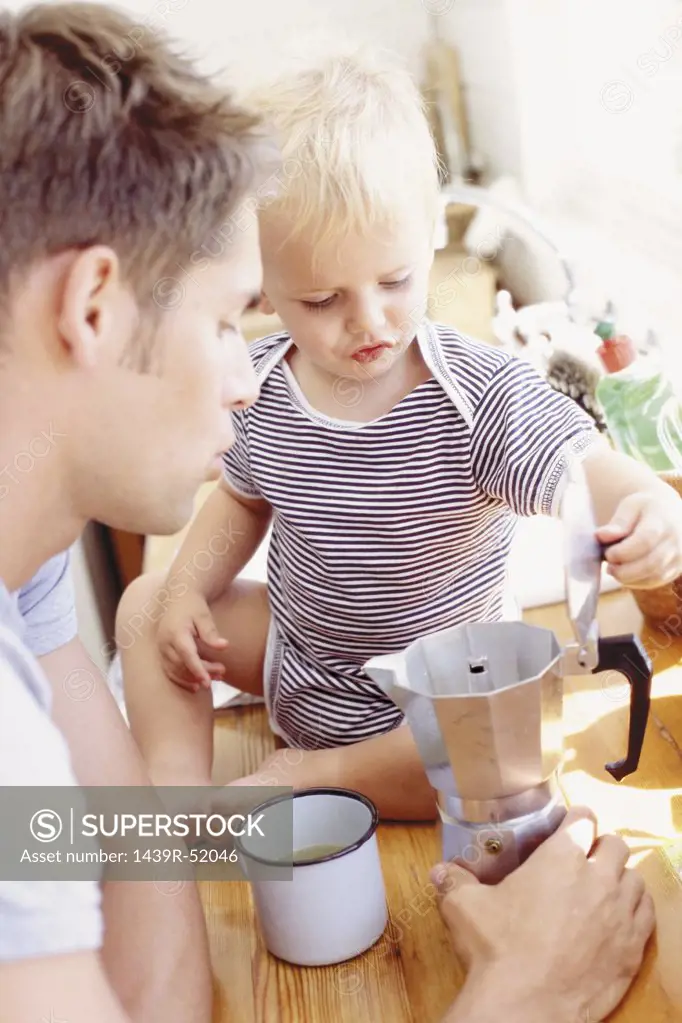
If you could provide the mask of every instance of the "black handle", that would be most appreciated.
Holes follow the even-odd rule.
[[[636,771],[639,764],[649,713],[652,676],[652,664],[640,640],[632,634],[599,638],[598,649],[599,662],[592,672],[597,673],[610,670],[619,672],[626,677],[630,685],[630,713],[627,756],[623,760],[606,764],[605,768],[614,779],[619,781]]]

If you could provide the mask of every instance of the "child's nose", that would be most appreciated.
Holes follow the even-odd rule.
[[[373,336],[384,331],[387,322],[383,304],[378,298],[373,300],[366,300],[357,304],[352,313],[349,329],[352,334],[366,334]]]

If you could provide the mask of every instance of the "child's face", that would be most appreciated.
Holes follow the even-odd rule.
[[[418,210],[403,213],[393,224],[378,227],[371,238],[353,235],[321,245],[305,234],[287,241],[287,225],[274,214],[260,226],[263,258],[263,289],[267,301],[278,314],[300,352],[318,368],[335,376],[384,375],[414,338],[417,327],[426,310],[429,275],[433,258],[432,233],[424,216]]]

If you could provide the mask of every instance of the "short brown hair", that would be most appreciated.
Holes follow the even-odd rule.
[[[0,298],[6,297],[12,276],[27,269],[37,258],[103,243],[115,248],[129,283],[143,302],[151,298],[154,282],[174,264],[187,258],[212,232],[226,224],[236,205],[254,188],[262,170],[277,158],[274,148],[258,117],[236,105],[230,95],[205,79],[190,61],[174,53],[164,33],[141,26],[121,11],[96,3],[38,4],[16,15],[0,14]]]

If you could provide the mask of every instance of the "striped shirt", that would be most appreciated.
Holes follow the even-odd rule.
[[[385,415],[366,424],[329,418],[309,405],[284,357],[292,342],[288,334],[272,335],[250,345],[262,390],[255,405],[234,415],[236,443],[224,458],[226,482],[239,494],[266,500],[273,509],[273,526],[268,555],[268,590],[276,639],[265,694],[273,727],[292,747],[313,748],[351,743],[385,733],[402,723],[402,714],[362,669],[373,656],[400,650],[424,634],[473,621],[495,621],[502,617],[507,561],[517,516],[556,513],[566,442],[581,454],[599,437],[590,419],[572,400],[554,391],[528,363],[441,326],[425,321],[416,338],[432,377],[414,388]],[[353,383],[349,381],[339,403],[351,403]]]

